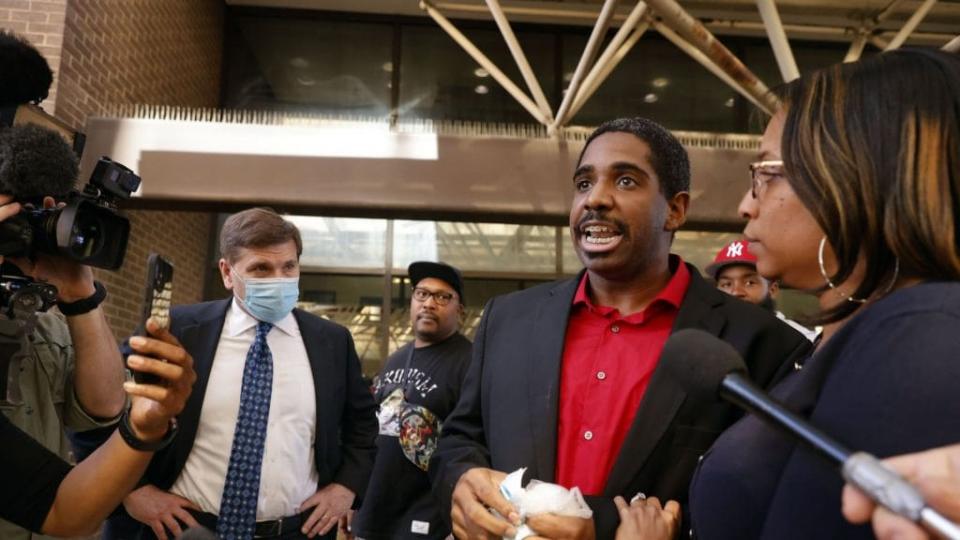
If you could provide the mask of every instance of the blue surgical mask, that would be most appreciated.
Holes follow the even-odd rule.
[[[234,270],[234,274],[244,283],[244,296],[240,301],[245,309],[257,320],[273,324],[279,321],[292,311],[295,306],[299,296],[299,277],[287,278],[243,278]]]

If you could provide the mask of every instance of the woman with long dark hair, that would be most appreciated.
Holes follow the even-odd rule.
[[[814,353],[772,392],[775,397],[851,448],[885,457],[960,442],[960,56],[932,50],[899,50],[817,71],[776,90],[782,105],[767,125],[757,162],[751,165],[751,184],[739,207],[749,221],[745,231],[762,276],[818,296],[823,334]],[[850,524],[841,514],[842,479],[832,464],[750,415],[726,431],[705,455],[691,485],[689,512],[695,537],[709,539],[872,538],[871,526]],[[654,525],[664,514],[639,503],[633,509],[622,507],[625,528]]]

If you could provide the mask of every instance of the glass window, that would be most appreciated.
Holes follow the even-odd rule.
[[[522,123],[536,123],[529,113],[484,70],[443,30],[434,26],[405,26],[402,31],[400,96],[399,109],[401,117],[475,121],[502,121]],[[557,105],[554,93],[554,37],[549,34],[514,30],[548,100],[555,109]],[[458,21],[460,30],[519,87],[531,95],[498,29],[467,28]]]
[[[303,241],[303,254],[301,258],[301,265],[306,268],[329,268],[384,269],[387,220],[379,219],[341,218],[298,216],[287,216],[286,218],[297,226],[300,230]]]
[[[300,19],[278,16],[236,15],[228,27],[226,58],[224,106],[228,108],[255,109],[314,110],[353,115],[386,116],[390,110],[393,28],[391,24],[344,22],[310,18]]]
[[[580,125],[596,125],[610,118],[640,116],[650,118],[671,129],[697,131],[722,132],[736,131],[736,114],[730,101],[735,92],[682,51],[653,31],[647,31],[573,119],[573,123]],[[588,36],[568,34],[563,36],[563,71],[564,89],[570,83]]]
[[[577,273],[584,267],[578,256],[574,248],[569,227],[564,227],[562,231],[562,267],[563,273],[569,275]]]
[[[765,40],[742,38],[739,57],[754,74],[770,88],[774,88],[784,82],[769,42]],[[850,44],[835,43],[827,43],[792,40],[791,47],[801,75],[842,61]],[[747,125],[740,131],[755,133],[762,133],[766,125],[766,115],[753,112],[749,115]],[[756,111],[755,106],[737,93],[736,98],[737,106],[749,111]]]
[[[432,221],[418,221],[396,220],[394,224],[394,240],[393,253],[394,269],[404,272],[411,262],[424,260],[429,261],[445,260],[439,256],[437,237],[437,223]]]
[[[384,277],[375,275],[307,274],[300,275],[301,298],[298,307],[346,327],[352,335],[358,355],[361,361],[364,374],[371,375],[377,372],[385,358],[382,354],[381,345],[383,337],[381,319]]]
[[[843,60],[849,47],[849,43],[828,43],[791,40],[791,48],[801,74],[839,63]],[[741,48],[740,58],[755,74],[771,88],[783,83],[783,79],[770,44],[767,40],[745,39]]]
[[[555,274],[556,267],[555,227],[548,226],[484,223],[402,221],[397,220],[394,226],[394,268],[402,272],[414,260],[439,260],[460,268],[463,272],[506,272]]]

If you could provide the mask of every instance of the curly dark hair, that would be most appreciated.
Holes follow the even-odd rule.
[[[39,103],[48,96],[50,86],[53,79],[53,75],[47,62],[37,49],[32,46],[24,39],[10,32],[0,30],[0,107],[6,107],[18,105],[30,102]]]

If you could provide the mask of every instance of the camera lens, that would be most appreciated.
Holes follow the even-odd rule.
[[[100,251],[102,236],[102,227],[97,215],[92,213],[78,213],[71,229],[70,239],[68,248],[72,255],[82,260],[95,256]]]

